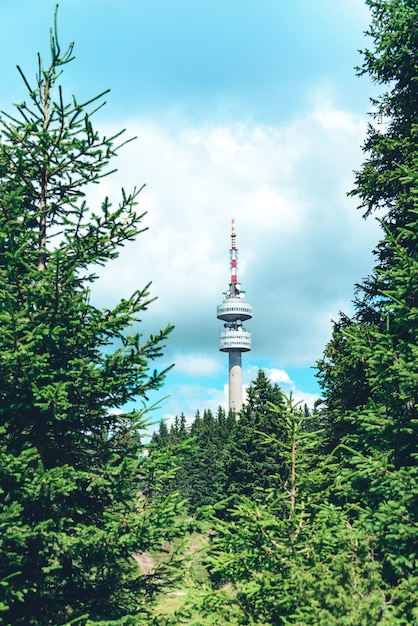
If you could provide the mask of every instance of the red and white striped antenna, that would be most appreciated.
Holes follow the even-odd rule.
[[[231,276],[230,295],[234,296],[236,292],[236,285],[238,281],[237,276],[237,266],[238,250],[236,246],[236,238],[235,223],[235,219],[232,219],[231,242],[230,257],[231,255]]]

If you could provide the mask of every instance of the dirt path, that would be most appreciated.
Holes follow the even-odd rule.
[[[143,575],[150,574],[153,570],[155,565],[153,560],[148,553],[138,553],[133,555],[134,559],[138,564]]]

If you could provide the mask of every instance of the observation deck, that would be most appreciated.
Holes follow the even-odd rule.
[[[245,352],[251,350],[251,333],[247,331],[241,326],[236,329],[230,327],[220,332],[219,350],[223,352],[229,352],[234,351]]]
[[[232,297],[226,297],[222,303],[217,306],[217,318],[224,321],[229,322],[240,320],[244,321],[252,318],[252,306],[244,301],[242,298]]]

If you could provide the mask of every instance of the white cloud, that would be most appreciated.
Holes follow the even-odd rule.
[[[287,384],[291,384],[291,380],[287,372],[283,370],[272,368],[271,369],[265,370],[266,374],[271,382],[280,384],[282,383]]]
[[[197,382],[194,377],[188,378],[185,373],[182,377],[175,377],[174,381],[169,379],[163,391],[168,391],[169,395],[161,403],[160,409],[155,412],[158,421],[162,417],[172,421],[173,416],[179,416],[182,412],[189,422],[194,419],[197,412],[210,409],[215,415],[219,406],[227,408],[227,385],[224,385],[221,378],[218,387],[212,384],[202,376],[201,382]]]
[[[316,402],[320,398],[319,394],[314,394],[303,391],[299,389],[292,389],[292,396],[295,403],[301,403],[298,405],[303,407],[306,404],[312,410]]]
[[[180,313],[175,322],[193,317],[195,325],[204,320],[204,312],[214,306],[228,279],[229,226],[231,217],[236,217],[240,252],[240,273],[245,282],[248,265],[258,282],[247,295],[260,303],[260,288],[269,298],[272,294],[263,269],[267,265],[283,280],[291,263],[295,280],[300,284],[306,280],[307,272],[313,273],[321,268],[320,263],[337,246],[332,241],[343,236],[345,223],[355,211],[341,191],[341,177],[345,180],[358,161],[358,147],[361,140],[363,122],[346,112],[333,109],[330,103],[280,128],[237,124],[230,127],[198,127],[176,131],[159,128],[155,125],[133,120],[125,125],[141,139],[125,147],[119,162],[120,173],[112,182],[106,181],[106,193],[122,184],[128,188],[135,183],[148,182],[140,198],[140,210],[149,210],[144,223],[152,229],[127,248],[119,263],[103,272],[103,290],[120,293],[126,284],[143,284],[152,278],[159,301],[155,307],[161,314]],[[287,291],[295,291],[289,283]]]
[[[229,282],[230,219],[236,217],[239,252],[239,277],[254,309],[254,317],[245,325],[253,334],[252,363],[268,359],[278,364],[277,372],[296,366],[311,366],[320,357],[331,330],[331,318],[336,318],[340,310],[350,310],[354,283],[360,281],[372,268],[371,251],[377,240],[378,227],[372,221],[365,222],[346,193],[353,185],[353,171],[360,163],[365,120],[333,105],[327,94],[318,90],[307,113],[275,127],[249,123],[170,128],[137,119],[120,123],[140,139],[126,146],[118,160],[119,173],[94,190],[115,197],[120,186],[130,189],[134,184],[148,183],[140,197],[139,211],[149,211],[143,223],[151,228],[125,248],[118,260],[102,271],[93,295],[101,303],[124,296],[152,280],[151,294],[159,297],[143,318],[143,332],[154,332],[170,321],[176,327],[165,351],[169,362],[177,362],[177,371],[187,377],[202,377],[200,390],[194,385],[188,390],[177,388],[169,393],[180,394],[187,406],[199,408],[224,403],[222,390],[212,391],[205,387],[205,377],[219,373],[218,333],[220,325],[216,318],[216,308]]]
[[[183,373],[194,376],[209,376],[217,373],[221,370],[219,360],[204,355],[188,354],[178,354],[174,357],[176,372]]]
[[[312,409],[315,403],[319,398],[318,394],[309,393],[298,388],[296,384],[291,379],[288,373],[284,370],[273,368],[262,368],[270,381],[277,384],[288,396],[292,395],[293,401],[297,403],[305,404]]]
[[[276,383],[288,396],[292,396],[294,403],[299,403],[303,406],[305,404],[312,409],[315,403],[319,398],[318,394],[309,393],[298,388],[296,384],[291,379],[288,373],[284,370],[273,368],[263,368],[268,378],[271,382]]]

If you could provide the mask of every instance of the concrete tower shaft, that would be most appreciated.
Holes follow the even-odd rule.
[[[229,396],[229,409],[239,413],[242,407],[242,361],[241,352],[238,350],[231,350],[229,353]]]
[[[245,302],[245,294],[238,281],[237,269],[238,250],[236,244],[235,219],[232,223],[230,256],[231,262],[231,278],[228,291],[224,293],[224,300],[217,308],[217,318],[225,322],[224,327],[220,334],[220,342],[219,347],[220,351],[229,353],[229,408],[237,412],[242,409],[242,359],[241,354],[251,350],[251,334],[243,326],[243,322],[252,318],[252,306]]]

